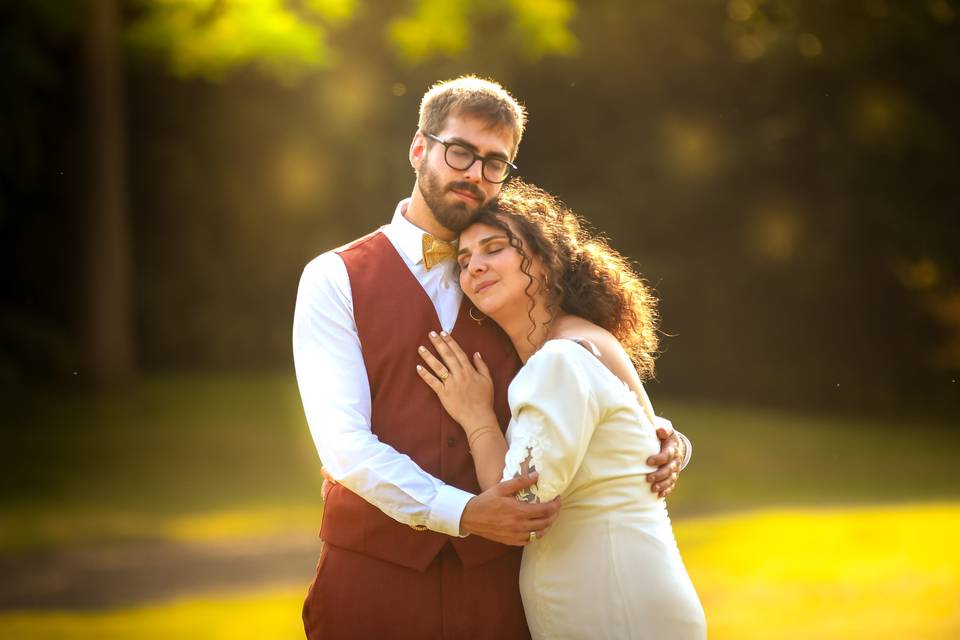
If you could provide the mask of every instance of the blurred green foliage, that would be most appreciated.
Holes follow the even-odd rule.
[[[127,36],[131,46],[163,57],[174,74],[183,77],[197,75],[217,80],[234,68],[251,63],[285,81],[290,81],[311,70],[329,66],[334,55],[325,39],[330,24],[337,24],[349,18],[355,10],[352,2],[315,1],[304,4],[310,11],[309,16],[300,16],[282,0],[267,0],[256,2],[235,2],[216,0],[180,0],[172,2],[156,2],[144,0],[137,5],[139,16],[129,25]]]
[[[336,64],[339,51],[328,42],[331,31],[344,28],[352,19],[362,20],[375,3],[358,0],[308,0],[302,3],[285,0],[134,0],[132,20],[126,32],[131,50],[161,58],[176,77],[198,76],[221,81],[228,72],[251,65],[288,84],[302,79],[307,73]],[[572,0],[498,0],[494,2],[474,3],[457,0],[415,0],[407,12],[388,18],[384,33],[401,58],[409,64],[421,63],[435,55],[458,55],[468,47],[477,17],[507,15],[517,49],[531,61],[555,53],[570,53],[576,49],[576,41],[568,26],[576,8]]]

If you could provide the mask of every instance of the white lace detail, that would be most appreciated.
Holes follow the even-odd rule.
[[[537,410],[528,410],[525,415],[530,420],[524,420],[523,429],[514,429],[511,433],[511,442],[505,458],[504,479],[520,477],[523,463],[528,463],[528,473],[542,468],[541,464],[544,448],[548,445],[543,426],[543,415]],[[539,502],[539,487],[536,483],[527,490],[516,493],[517,500],[524,502]]]

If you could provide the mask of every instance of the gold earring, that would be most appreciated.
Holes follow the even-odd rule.
[[[483,321],[486,317],[481,313],[479,318],[474,315],[475,307],[471,306],[468,312],[469,317],[475,321],[478,325],[482,325]]]

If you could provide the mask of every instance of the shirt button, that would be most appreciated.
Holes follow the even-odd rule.
[[[447,443],[448,447],[454,447],[456,444],[456,438],[452,437],[447,438]]]

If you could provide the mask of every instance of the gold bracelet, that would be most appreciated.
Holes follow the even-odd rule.
[[[475,443],[480,437],[488,433],[500,433],[500,429],[488,426],[477,430],[470,434],[468,438],[468,448],[472,451]]]

